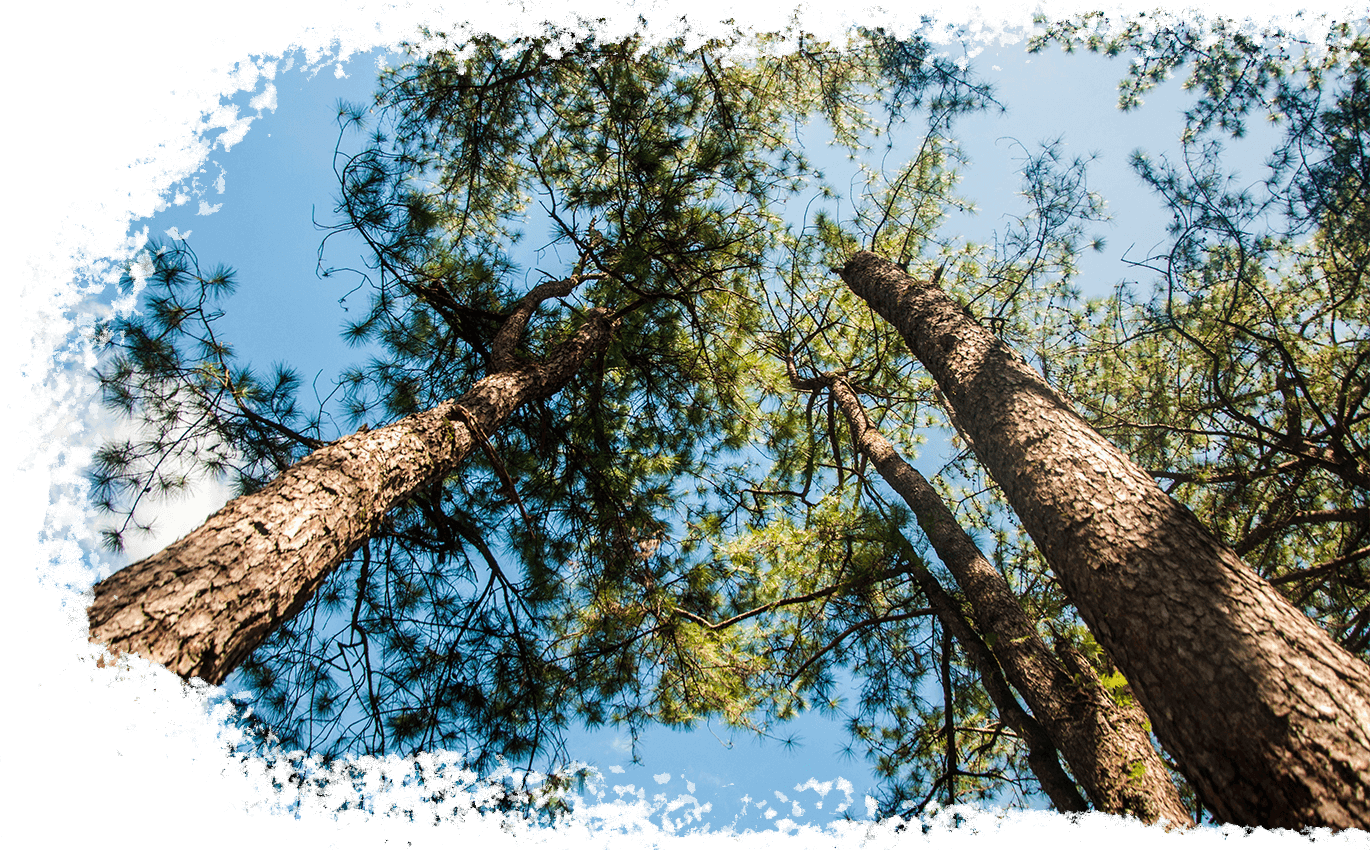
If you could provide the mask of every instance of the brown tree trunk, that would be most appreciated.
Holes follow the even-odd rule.
[[[915,356],[934,377],[981,463],[998,483],[1081,615],[1123,674],[1153,721],[1155,732],[1212,811],[1223,821],[1266,827],[1370,827],[1370,668],[1347,652],[1246,565],[1129,458],[1095,432],[1043,378],[930,282],[916,280],[876,255],[862,251],[840,271],[845,283],[900,332]]]
[[[519,364],[512,352],[533,309],[549,296],[568,294],[578,279],[541,284],[521,302],[495,338],[490,373],[463,396],[376,430],[359,432],[313,452],[258,492],[234,499],[193,532],[157,553],[125,568],[96,585],[89,616],[92,640],[158,662],[180,675],[220,684],[263,640],[296,614],[344,558],[377,530],[386,513],[418,489],[445,476],[523,403],[554,394],[577,372],[589,354],[605,345],[612,330],[606,311],[592,310],[578,330],[540,362]]]
[[[989,646],[1011,682],[1050,737],[1099,811],[1131,815],[1151,824],[1162,817],[1174,825],[1192,825],[1192,819],[1141,721],[1113,701],[1091,666],[1070,672],[1046,645],[1002,575],[986,559],[927,480],[898,454],[888,440],[873,427],[853,389],[841,377],[826,378],[827,388],[846,417],[858,448],[910,507],[936,553],[964,591],[980,633],[989,637]]]
[[[1057,747],[1049,734],[1036,719],[1023,710],[1014,696],[994,655],[965,617],[959,606],[929,571],[917,559],[907,559],[908,569],[946,629],[966,651],[980,676],[982,683],[995,706],[1001,721],[1016,732],[1027,746],[1027,762],[1056,811],[1064,812],[1085,812],[1088,807],[1075,784],[1063,770],[1057,757]]]

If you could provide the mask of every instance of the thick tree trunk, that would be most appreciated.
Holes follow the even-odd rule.
[[[566,294],[577,280],[538,287],[519,306],[495,339],[492,374],[478,381],[466,395],[383,428],[356,433],[310,454],[260,491],[234,499],[193,532],[158,553],[129,566],[97,584],[89,616],[92,640],[157,661],[180,675],[221,683],[265,638],[296,614],[344,558],[377,530],[386,513],[418,489],[443,477],[525,402],[554,394],[577,372],[589,354],[606,344],[612,329],[605,311],[592,310],[578,331],[538,363],[517,364],[511,352],[533,308],[549,295]]]
[[[1167,496],[1143,470],[1086,424],[1066,401],[1008,347],[985,330],[933,283],[915,280],[884,259],[862,251],[841,270],[842,279],[900,332],[915,356],[932,374],[981,462],[998,483],[1073,602],[1149,713],[1156,733],[1212,811],[1225,822],[1273,827],[1370,827],[1370,668],[1339,646],[1219,541],[1186,509]]]
[[[827,387],[848,421],[856,445],[913,512],[934,550],[964,591],[980,633],[992,637],[988,645],[1011,682],[1059,750],[1097,809],[1111,813],[1132,815],[1148,823],[1164,818],[1174,825],[1192,825],[1192,819],[1141,721],[1113,701],[1091,666],[1071,672],[1048,648],[1002,575],[986,559],[927,480],[898,454],[890,442],[871,425],[864,409],[851,387],[839,377],[826,378]]]

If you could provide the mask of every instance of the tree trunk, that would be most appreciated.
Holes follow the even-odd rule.
[[[1175,825],[1192,825],[1192,820],[1144,725],[1112,700],[1091,666],[1070,672],[1046,645],[1002,575],[986,559],[927,480],[898,454],[888,440],[872,426],[854,390],[840,377],[827,378],[827,387],[848,421],[856,445],[913,512],[936,553],[964,591],[978,627],[1008,678],[1050,737],[1099,811],[1131,815],[1150,823],[1162,818]]]
[[[158,553],[129,566],[97,584],[89,616],[92,640],[154,660],[180,675],[220,684],[264,639],[295,615],[345,557],[376,532],[387,512],[422,487],[444,477],[523,403],[555,394],[577,372],[589,354],[605,345],[612,330],[606,311],[592,310],[578,330],[540,362],[519,364],[511,353],[532,310],[547,297],[567,294],[579,279],[540,285],[518,305],[495,339],[492,372],[463,396],[376,430],[359,432],[315,451],[259,491],[234,499],[193,532]]]
[[[1055,742],[1038,721],[1022,709],[1012,692],[994,655],[965,617],[959,606],[929,571],[917,559],[908,559],[908,569],[946,629],[966,651],[976,668],[1001,720],[1018,734],[1027,746],[1027,762],[1056,810],[1064,813],[1086,811],[1088,807],[1076,786],[1061,767]]]
[[[881,257],[862,251],[840,271],[845,283],[900,332],[915,356],[933,376],[981,462],[998,483],[1075,606],[1148,711],[1156,733],[1210,809],[1223,821],[1266,827],[1370,827],[1370,669],[1336,643],[1212,535],[1189,511],[1166,495],[1144,471],[1087,425],[1068,403],[1006,345],[985,330],[933,283],[915,280]]]

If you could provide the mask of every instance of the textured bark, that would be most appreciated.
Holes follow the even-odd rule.
[[[987,471],[996,480],[1077,609],[1128,681],[1153,722],[1155,733],[1215,815],[1226,822],[1269,827],[1370,827],[1370,668],[1341,647],[1245,564],[1129,458],[1095,432],[1043,378],[930,282],[915,280],[882,258],[862,251],[841,270],[842,279],[900,332],[915,356],[933,376]]]
[[[478,381],[466,395],[382,428],[359,432],[313,452],[260,491],[234,499],[193,532],[158,553],[129,566],[97,584],[89,616],[92,640],[157,661],[180,675],[219,683],[274,631],[296,614],[343,559],[377,530],[386,513],[418,489],[444,477],[523,403],[555,393],[574,375],[589,354],[606,343],[612,330],[605,311],[592,311],[578,331],[540,362],[520,365],[505,357],[504,368]],[[555,287],[534,289],[500,330],[497,345],[521,334],[528,315],[541,299],[567,291],[564,281]]]
[[[980,633],[992,637],[988,645],[1003,670],[1058,749],[1098,810],[1135,816],[1149,824],[1163,818],[1175,825],[1192,825],[1192,819],[1141,721],[1112,700],[1091,666],[1070,670],[1050,651],[1002,575],[989,563],[928,481],[896,452],[891,443],[872,426],[855,392],[843,379],[827,378],[827,388],[846,417],[857,446],[886,481],[909,505],[934,550],[965,593]]]

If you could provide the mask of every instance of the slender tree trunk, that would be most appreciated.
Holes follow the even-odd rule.
[[[845,283],[900,332],[915,356],[931,373],[981,462],[998,483],[1070,598],[1150,715],[1156,733],[1210,809],[1223,821],[1265,827],[1370,827],[1370,668],[1342,648],[1245,564],[1129,458],[1095,432],[1043,378],[930,282],[915,280],[881,257],[862,251],[840,271]]]
[[[1014,696],[993,653],[968,621],[956,602],[918,559],[908,559],[908,569],[946,629],[966,651],[980,676],[982,683],[995,706],[1000,719],[1018,734],[1027,746],[1027,762],[1057,812],[1082,812],[1089,809],[1076,785],[1063,770],[1057,757],[1057,748],[1051,737],[1036,719],[1023,710]]]
[[[944,710],[944,739],[946,748],[944,774],[946,781],[948,805],[955,805],[957,800],[957,784],[956,779],[959,772],[955,717],[955,696],[951,668],[952,637],[944,627],[941,637],[941,650],[940,669]]]
[[[92,640],[154,660],[182,676],[220,683],[267,637],[296,614],[346,556],[377,531],[386,513],[420,488],[444,477],[523,403],[554,394],[571,379],[591,353],[605,345],[612,330],[606,311],[592,310],[578,330],[540,362],[518,363],[512,352],[532,311],[545,298],[568,294],[580,278],[540,285],[522,301],[501,329],[492,347],[491,372],[462,397],[377,430],[359,432],[315,451],[259,491],[232,500],[197,529],[160,552],[127,567],[98,584],[89,614]]]
[[[828,377],[826,386],[848,421],[856,445],[912,510],[934,550],[965,593],[977,624],[1007,676],[1051,738],[1099,811],[1132,815],[1149,823],[1163,818],[1175,825],[1192,825],[1192,820],[1143,723],[1112,700],[1091,666],[1069,671],[1047,646],[1001,574],[986,559],[927,480],[905,460],[871,423],[853,389],[839,377]]]

